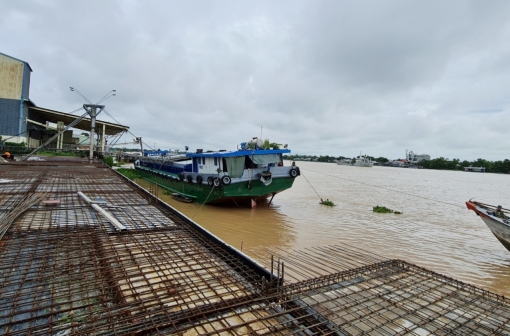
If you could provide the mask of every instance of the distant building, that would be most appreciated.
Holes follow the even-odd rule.
[[[406,150],[406,161],[411,164],[415,164],[423,160],[429,160],[431,159],[430,155],[424,154],[416,154],[412,151],[410,151]]]
[[[25,143],[27,147],[35,148],[45,143],[55,135],[59,134],[57,138],[47,145],[47,148],[66,149],[76,149],[85,144],[89,144],[90,139],[74,138],[72,130],[62,131],[70,124],[76,121],[78,116],[70,114],[39,107],[29,99],[30,77],[33,70],[28,63],[0,52],[0,134],[2,142]],[[103,121],[97,118],[94,141],[97,140],[96,148],[104,152],[108,136],[114,136],[127,131],[129,127]],[[75,124],[72,128],[90,132],[90,118],[84,118],[79,122]]]
[[[485,172],[486,170],[486,168],[484,167],[476,167],[468,166],[470,167],[466,167],[463,169],[467,172]]]
[[[26,137],[21,137],[27,130],[27,123],[23,121],[28,117],[28,108],[31,103],[29,97],[30,77],[32,70],[28,63],[7,55],[0,53],[0,135],[12,137],[12,142],[17,142],[26,141]]]
[[[416,154],[414,157],[415,161],[414,159],[413,163],[421,162],[419,161],[425,160],[429,160],[427,161],[431,160],[431,159],[430,155],[424,154]]]

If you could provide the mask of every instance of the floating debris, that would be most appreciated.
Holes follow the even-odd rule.
[[[373,212],[382,213],[387,213],[402,214],[402,212],[393,210],[383,206],[378,206],[373,207]]]
[[[325,201],[321,199],[321,200],[320,204],[328,206],[335,206],[335,204],[331,201],[328,199],[325,200]]]

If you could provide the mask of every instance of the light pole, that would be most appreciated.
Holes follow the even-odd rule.
[[[95,129],[96,117],[105,107],[104,105],[88,104],[84,104],[83,107],[91,117],[91,127],[90,136],[89,141],[90,139],[89,159],[89,163],[93,163],[94,153],[94,135]],[[96,110],[99,109],[99,111]]]
[[[90,104],[84,104],[83,107],[89,115],[91,119],[91,129],[89,141],[90,141],[89,158],[89,163],[93,163],[94,153],[94,144],[95,124],[97,115],[106,107],[103,105],[99,105],[97,104],[111,97],[116,95],[116,90],[112,90],[105,95],[98,103],[92,104],[90,100],[83,95],[76,89],[74,87],[70,87],[70,90],[76,92]]]

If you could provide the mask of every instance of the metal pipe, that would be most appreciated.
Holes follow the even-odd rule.
[[[91,204],[92,202],[93,201],[82,192],[77,192],[78,195],[88,203]]]
[[[115,226],[117,231],[121,231],[126,230],[126,227],[122,224],[111,214],[107,211],[102,208],[82,192],[77,192],[78,195],[88,203],[96,210],[102,214],[111,224]]]
[[[115,217],[105,210],[98,205],[93,203],[90,205],[96,210],[99,212],[106,218],[115,226],[117,231],[121,231],[126,230],[126,227],[119,222]]]

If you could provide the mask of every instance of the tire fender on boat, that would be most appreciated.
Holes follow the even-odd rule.
[[[179,173],[178,177],[179,175],[179,180],[182,181],[184,180],[184,174],[183,173]]]
[[[221,186],[220,185],[221,183],[219,178],[214,178],[213,183],[215,187]]]
[[[202,176],[201,175],[197,175],[196,180],[197,184],[202,184],[203,180]]]
[[[214,180],[213,177],[209,176],[207,180],[207,184],[210,186],[212,186],[214,184]]]
[[[226,175],[222,177],[222,180],[221,180],[224,185],[229,185],[231,182],[231,178],[228,176]]]
[[[191,175],[187,175],[187,177],[186,178],[189,183],[193,183],[192,182],[193,179]]]
[[[296,170],[298,169],[292,168],[289,173],[291,177],[292,177],[294,178],[298,176],[298,171]]]

